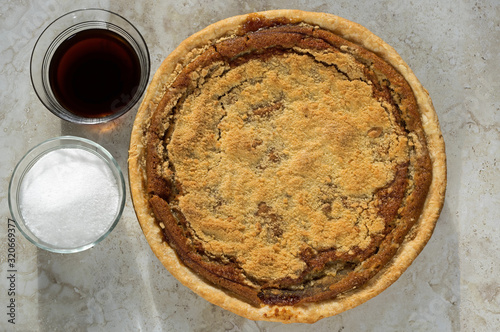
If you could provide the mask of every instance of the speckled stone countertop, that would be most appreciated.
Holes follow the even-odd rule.
[[[496,0],[474,1],[424,1],[405,2],[397,0],[367,1],[282,0],[212,1],[191,0],[179,1],[80,1],[76,3],[57,0],[2,0],[0,8],[0,183],[1,187],[0,206],[0,330],[37,331],[301,331],[499,331],[500,327],[500,178],[498,159],[500,155],[500,7]],[[75,254],[56,254],[37,249],[17,232],[15,296],[9,295],[7,248],[7,221],[10,216],[7,200],[8,184],[15,165],[28,149],[49,138],[62,135],[74,135],[88,138],[101,144],[113,154],[126,174],[129,137],[137,107],[118,120],[105,125],[87,126],[70,124],[55,117],[39,101],[30,82],[29,63],[31,51],[38,35],[52,20],[71,10],[86,7],[99,7],[119,13],[134,23],[144,36],[150,50],[153,73],[165,57],[185,38],[211,23],[230,16],[269,9],[290,8],[331,13],[362,24],[395,48],[411,67],[432,97],[447,144],[448,184],[445,205],[433,236],[425,249],[402,277],[379,296],[343,314],[322,320],[313,325],[256,322],[245,319],[210,304],[176,281],[163,267],[152,253],[140,229],[129,196],[121,220],[109,237],[91,250]],[[15,325],[8,322],[10,298],[15,298]]]

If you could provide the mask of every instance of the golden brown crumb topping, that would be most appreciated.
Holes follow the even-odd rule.
[[[419,215],[430,183],[430,162],[415,100],[410,87],[398,73],[375,55],[327,31],[303,24],[297,25],[278,21],[255,26],[255,21],[240,35],[215,41],[181,69],[154,114],[148,135],[147,172],[151,206],[168,242],[186,265],[210,281],[254,304],[293,304],[327,299],[363,284],[379,271],[395,252]]]

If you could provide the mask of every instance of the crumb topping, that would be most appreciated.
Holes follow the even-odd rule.
[[[148,145],[148,179],[155,215],[165,226],[166,238],[186,264],[210,280],[254,303],[288,304],[325,299],[363,283],[377,272],[395,251],[419,214],[429,182],[429,160],[411,89],[396,71],[372,54],[326,31],[308,26],[283,25],[259,30],[217,42],[198,56],[180,73],[154,114]]]

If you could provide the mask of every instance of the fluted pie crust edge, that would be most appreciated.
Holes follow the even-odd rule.
[[[308,12],[293,10],[274,10],[250,15],[273,19],[282,17],[307,23],[335,33],[345,39],[374,53],[391,65],[404,77],[411,87],[417,102],[432,164],[432,180],[421,216],[390,262],[373,278],[361,287],[342,294],[333,299],[316,303],[308,303],[292,306],[254,306],[209,283],[188,268],[181,262],[173,249],[169,247],[155,218],[150,205],[146,182],[145,145],[144,139],[150,123],[152,114],[162,99],[165,89],[174,79],[180,67],[190,61],[189,52],[223,36],[230,36],[237,32],[252,16],[244,15],[229,18],[211,25],[182,42],[163,62],[154,77],[139,108],[132,132],[129,153],[129,174],[132,198],[137,216],[142,229],[153,251],[166,268],[182,283],[207,300],[223,308],[250,319],[276,321],[288,323],[297,322],[312,323],[322,318],[334,315],[354,307],[377,295],[393,283],[415,259],[430,238],[444,201],[446,182],[446,161],[444,143],[436,114],[429,96],[406,63],[402,60],[395,50],[365,28],[360,25],[330,14]]]

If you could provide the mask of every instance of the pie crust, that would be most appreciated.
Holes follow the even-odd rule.
[[[164,265],[179,281],[210,302],[249,319],[310,323],[355,307],[382,292],[404,272],[429,240],[443,204],[446,184],[446,161],[444,145],[437,117],[428,94],[408,66],[392,48],[364,27],[334,15],[293,10],[274,10],[229,18],[211,25],[182,42],[165,60],[155,74],[137,114],[132,132],[129,156],[129,173],[132,198],[139,223],[153,251]]]

